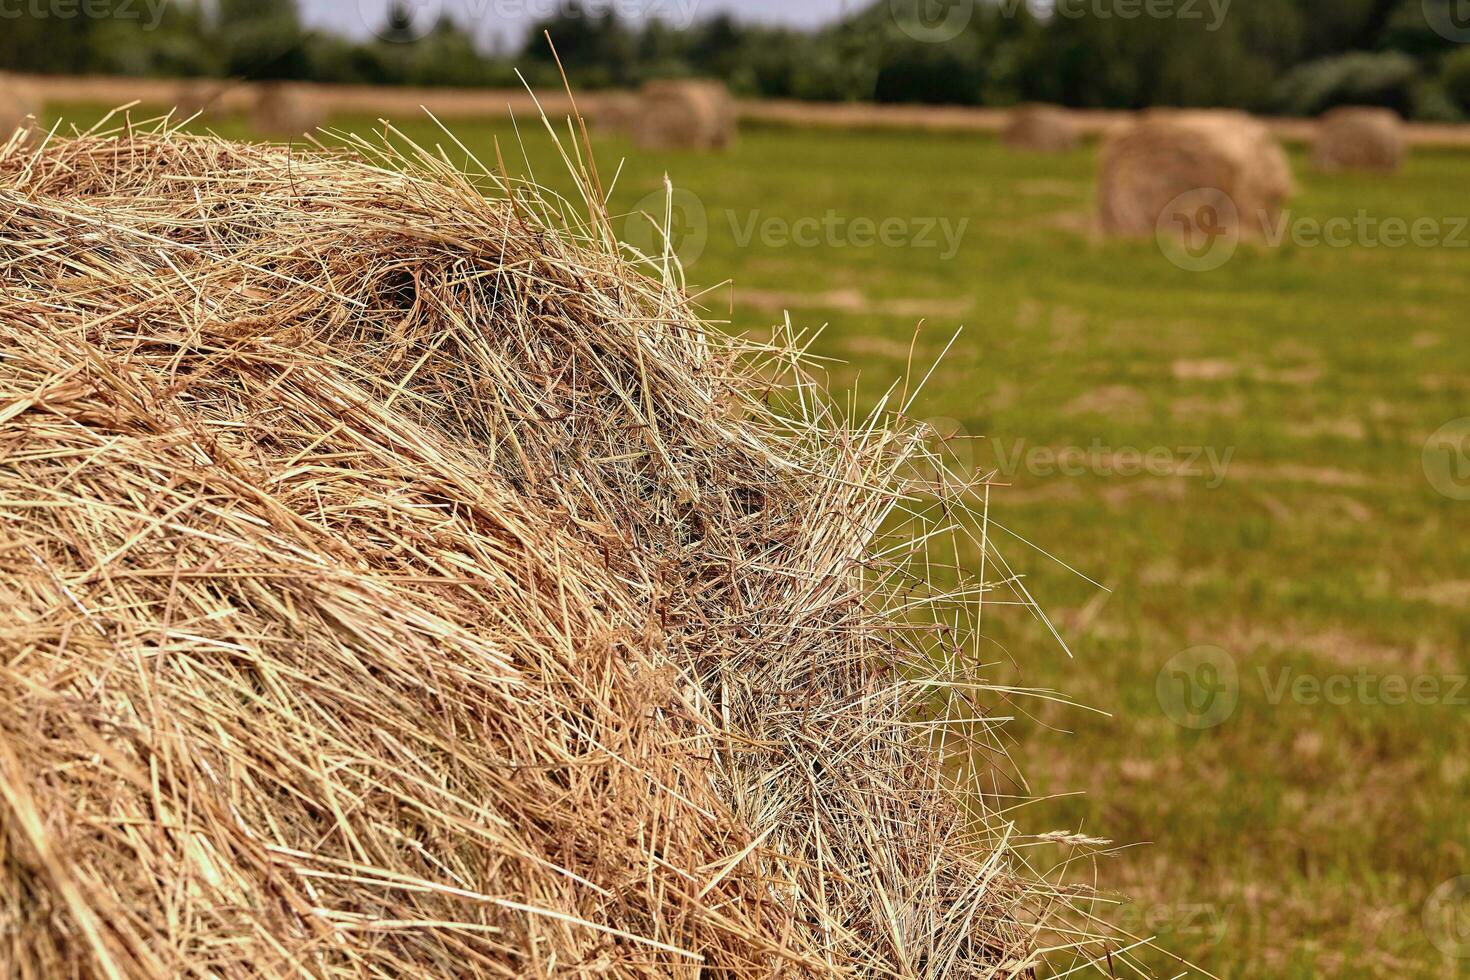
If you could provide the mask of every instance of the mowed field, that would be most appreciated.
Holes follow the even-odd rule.
[[[1294,152],[1300,185],[1281,245],[1242,245],[1220,268],[1195,272],[1171,262],[1154,241],[1106,242],[1093,234],[1095,146],[1057,157],[1017,155],[987,137],[749,128],[728,154],[641,153],[616,135],[599,140],[599,164],[616,213],[632,210],[668,176],[691,195],[675,200],[691,285],[708,288],[708,312],[737,330],[764,332],[788,310],[795,325],[826,328],[814,345],[836,386],[855,386],[868,404],[913,362],[920,375],[963,327],[914,409],[976,439],[956,446],[980,473],[995,472],[990,508],[1002,549],[1064,638],[1071,655],[1024,609],[999,603],[985,615],[996,683],[1061,692],[1090,711],[1031,696],[1007,705],[1011,757],[1038,801],[1014,812],[1022,831],[1079,830],[1115,841],[1114,853],[1067,869],[1121,903],[1104,914],[1220,977],[1440,977],[1470,974],[1466,935],[1453,931],[1457,878],[1470,868],[1470,511],[1470,427],[1436,431],[1470,415],[1470,153],[1419,151],[1398,177],[1319,176]],[[455,124],[456,136],[488,162],[498,137],[510,168],[565,189],[564,171],[535,119],[520,126]],[[402,128],[421,142],[446,142],[430,123],[405,120]],[[1192,973],[1161,955],[1140,954],[1162,976]],[[1334,218],[1350,219],[1325,242],[1313,242],[1313,228]],[[1385,220],[1421,221],[1415,243]],[[625,234],[648,242],[646,223],[629,217]],[[241,122],[216,124],[223,135],[249,135]],[[68,118],[93,120],[97,110],[68,106]],[[366,118],[333,120],[342,128],[372,129]],[[1066,858],[1031,850],[1038,864]]]

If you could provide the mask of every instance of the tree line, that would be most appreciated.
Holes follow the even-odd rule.
[[[518,86],[517,68],[532,85],[559,85],[558,72],[542,33],[549,31],[574,83],[584,89],[635,86],[648,78],[693,75],[718,77],[744,96],[813,100],[1006,106],[1030,100],[1080,107],[1130,109],[1153,105],[1238,107],[1257,112],[1312,115],[1338,104],[1383,104],[1411,118],[1450,121],[1470,118],[1470,19],[1464,15],[1465,0],[881,0],[813,32],[749,24],[725,14],[677,26],[655,16],[633,23],[606,0],[560,0],[555,14],[533,27],[522,46],[505,43],[520,24],[464,24],[445,14],[432,24],[418,22],[414,8],[395,2],[367,41],[307,28],[294,0],[14,0],[5,7],[0,32],[0,68],[41,73],[200,76],[422,86]]]

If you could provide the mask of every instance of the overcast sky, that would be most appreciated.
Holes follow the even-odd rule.
[[[833,20],[846,9],[857,9],[860,0],[584,0],[584,8],[595,10],[613,9],[634,19],[652,14],[678,26],[722,12],[731,12],[745,20],[805,26],[813,26]],[[451,13],[462,24],[473,27],[477,36],[486,41],[496,38],[519,44],[528,24],[565,8],[569,0],[406,0],[426,24],[441,12]],[[309,25],[362,38],[383,23],[390,0],[299,0],[303,14]]]

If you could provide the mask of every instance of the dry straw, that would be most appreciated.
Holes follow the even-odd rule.
[[[639,112],[632,133],[639,146],[650,149],[723,149],[734,143],[737,132],[737,110],[728,90],[722,83],[708,79],[651,80],[644,85]]]
[[[1391,109],[1367,107],[1339,107],[1323,115],[1313,153],[1313,163],[1318,169],[1328,172],[1351,170],[1381,173],[1394,173],[1401,167],[1406,151],[1401,118]]]
[[[1171,205],[1183,196],[1197,191],[1221,195],[1230,208],[1219,208],[1215,218],[1247,235],[1268,234],[1295,185],[1287,155],[1263,123],[1239,111],[1178,111],[1155,110],[1114,129],[1105,139],[1100,162],[1098,201],[1103,231],[1119,235],[1153,235]]]
[[[1018,150],[1049,153],[1067,152],[1080,144],[1080,132],[1071,114],[1061,107],[1041,104],[1020,105],[1012,111],[1001,137],[1007,146]]]
[[[306,153],[191,136],[153,124],[42,141],[15,139],[0,154],[0,916],[0,974],[7,976],[1030,976],[1042,941],[1095,957],[1103,947],[1053,917],[1070,899],[1028,878],[1010,826],[962,774],[997,749],[974,625],[981,586],[929,587],[962,541],[1004,572],[978,518],[921,462],[927,442],[888,399],[866,420],[847,425],[802,370],[797,343],[753,343],[706,329],[684,298],[672,255],[632,256],[612,238],[594,169],[575,170],[588,202],[575,208],[485,170],[475,179],[409,143]]]

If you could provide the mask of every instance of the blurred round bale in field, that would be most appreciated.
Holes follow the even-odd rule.
[[[699,79],[651,80],[644,87],[633,134],[638,146],[651,149],[723,149],[733,144],[737,130],[737,112],[728,90],[721,82]]]
[[[638,119],[642,104],[639,94],[625,91],[608,91],[597,94],[593,99],[588,113],[593,129],[603,133],[623,133],[632,131]]]
[[[267,83],[259,86],[252,112],[252,124],[257,131],[265,135],[284,136],[297,136],[318,129],[325,121],[325,113],[320,103],[307,94],[280,83]]]
[[[1399,170],[1405,155],[1405,143],[1401,118],[1393,110],[1384,108],[1347,106],[1333,109],[1322,117],[1313,157],[1314,166],[1323,171],[1334,172],[1347,170],[1383,173],[1391,173]]]
[[[1105,139],[1101,157],[1098,198],[1103,232],[1117,236],[1154,235],[1171,207],[1195,194],[1209,194],[1226,205],[1211,215],[1230,230],[1249,235],[1267,232],[1275,221],[1285,200],[1296,190],[1286,153],[1264,124],[1242,112],[1227,110],[1153,110],[1112,129]]]
[[[207,118],[218,113],[220,99],[225,87],[217,81],[202,79],[189,79],[179,86],[175,98],[175,117],[181,120],[193,117]]]
[[[39,114],[42,105],[38,95],[30,85],[13,76],[0,74],[0,141],[8,139],[15,130],[25,125],[29,117]]]
[[[1043,104],[1019,105],[1012,111],[1001,137],[1005,145],[1018,150],[1040,152],[1064,152],[1075,148],[1080,143],[1080,132],[1071,115],[1061,107]]]

